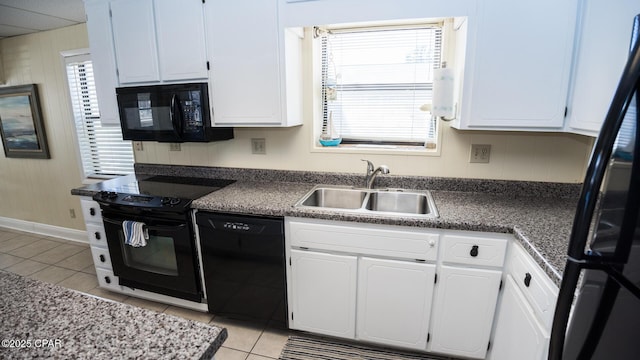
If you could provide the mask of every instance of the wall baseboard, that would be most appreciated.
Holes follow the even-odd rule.
[[[52,225],[33,222],[5,217],[0,217],[0,227],[27,232],[35,234],[43,235],[77,242],[88,243],[86,231],[61,227]]]

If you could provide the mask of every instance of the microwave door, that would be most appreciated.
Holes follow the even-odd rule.
[[[171,97],[170,110],[170,117],[173,130],[175,134],[176,138],[181,140],[183,137],[183,115],[180,98],[177,93],[173,93]]]

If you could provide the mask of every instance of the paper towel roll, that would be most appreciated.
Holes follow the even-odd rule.
[[[450,120],[455,118],[454,83],[455,85],[454,72],[453,68],[442,68],[434,70],[433,90],[432,109],[432,114],[435,116],[439,116]]]

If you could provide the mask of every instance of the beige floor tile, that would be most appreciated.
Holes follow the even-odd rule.
[[[54,241],[43,239],[41,239],[32,243],[12,250],[7,253],[24,258],[30,258],[56,247],[61,244]]]
[[[91,264],[80,271],[89,274],[97,275],[94,264]]]
[[[284,330],[273,329],[267,328],[263,332],[251,352],[252,354],[256,354],[272,358],[278,358],[282,351],[288,339],[289,332]]]
[[[99,287],[89,290],[88,293],[92,295],[99,296],[97,297],[113,300],[119,302],[123,302],[129,298],[127,295],[110,291],[104,289]]]
[[[270,360],[277,359],[277,357],[275,358],[266,357],[259,355],[258,355],[251,353],[247,358],[246,360]],[[217,360],[217,357],[216,358]]]
[[[24,259],[22,258],[7,254],[3,253],[0,253],[0,269],[4,269],[23,261]]]
[[[18,237],[16,236],[20,235],[14,232],[4,230],[0,230],[0,242],[6,241],[7,240],[11,238]]]
[[[47,267],[49,265],[27,259],[15,264],[5,269],[5,270],[21,275],[26,276],[30,275]]]
[[[49,264],[55,264],[73,255],[77,254],[85,249],[84,247],[66,244],[60,244],[60,245],[31,258],[33,260]]]
[[[28,276],[31,278],[39,280],[53,284],[56,284],[70,277],[76,273],[75,271],[59,267],[53,266],[49,266]]]
[[[156,302],[138,298],[130,297],[123,302],[125,303],[158,312],[164,312],[168,307],[168,305]]]
[[[240,351],[226,347],[222,346],[215,354],[215,360],[246,360],[249,354],[246,352]]]
[[[58,285],[63,286],[67,288],[77,290],[83,292],[87,292],[94,288],[98,286],[98,282],[96,276],[80,272],[76,272],[69,277],[58,283]]]
[[[227,328],[228,334],[228,338],[224,343],[226,347],[242,351],[249,352],[252,350],[259,338],[262,332],[263,327],[247,322],[236,320],[228,319],[216,316],[212,321],[211,324],[221,327]]]
[[[90,249],[85,249],[80,252],[54,264],[58,266],[74,270],[79,271],[85,268],[90,265],[93,265],[93,260],[92,255]]]
[[[206,312],[202,312],[184,308],[174,306],[170,306],[163,312],[165,313],[177,316],[184,318],[201,322],[205,323],[209,323],[213,319],[214,315]]]
[[[4,252],[7,253],[12,250],[28,245],[41,239],[33,236],[25,235],[20,235],[15,237],[11,238],[0,243],[0,252]]]

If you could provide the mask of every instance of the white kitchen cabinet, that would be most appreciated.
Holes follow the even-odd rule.
[[[437,352],[473,358],[484,359],[488,348],[491,329],[493,322],[502,274],[500,270],[494,270],[448,266],[441,266],[439,272],[437,294],[434,303],[434,312],[430,350]]]
[[[293,126],[302,124],[302,89],[301,32],[281,27],[278,18],[278,0],[237,0],[235,1],[208,1],[205,8],[207,47],[211,61],[210,92],[212,100],[213,121],[215,125],[226,126]]]
[[[116,56],[118,77],[121,84],[131,83],[152,82],[160,81],[157,46],[155,32],[155,24],[152,0],[116,0],[110,2],[111,16],[111,22]]]
[[[475,39],[469,39],[462,91],[461,109],[453,126],[462,129],[561,131],[563,127],[570,76],[576,18],[578,9],[577,0],[558,1],[548,0],[525,2],[502,0],[485,0],[478,3],[477,28],[469,27],[469,34],[475,35]]]
[[[538,321],[533,311],[512,277],[507,275],[499,313],[497,319],[494,338],[490,353],[489,360],[541,360],[547,358],[549,333]]]
[[[115,90],[118,85],[118,79],[116,73],[116,64],[114,54],[114,50],[109,13],[109,3],[104,1],[96,1],[86,0],[84,6],[87,17],[87,21],[86,25],[89,38],[90,50],[96,88],[96,93],[98,100],[100,112],[100,117],[102,125],[120,125],[119,115]]]
[[[426,349],[428,331],[435,274],[435,265],[418,262],[401,261],[361,257],[358,263],[357,339],[391,345],[422,350]]]
[[[110,2],[111,12],[111,20],[117,65],[118,77],[121,84],[166,82],[204,79],[208,77],[203,10],[202,1],[191,0],[181,2],[169,0],[114,0]]]
[[[199,79],[206,79],[208,75],[204,23],[203,4],[201,0],[178,1],[172,0],[154,0],[154,6],[156,22],[156,32],[158,44],[158,54],[161,78],[164,81]]]
[[[612,2],[604,0],[583,1],[581,21],[578,28],[577,47],[577,54],[574,66],[574,76],[570,106],[568,110],[568,131],[589,135],[597,136],[607,113],[616,88],[628,56],[633,17],[640,12],[640,2],[633,0],[621,0]]]
[[[292,329],[304,330],[316,333],[351,339],[355,338],[357,256],[329,254],[309,251],[291,250],[290,255],[291,275],[289,279],[292,292],[289,293],[290,312],[291,314],[290,325]]]

